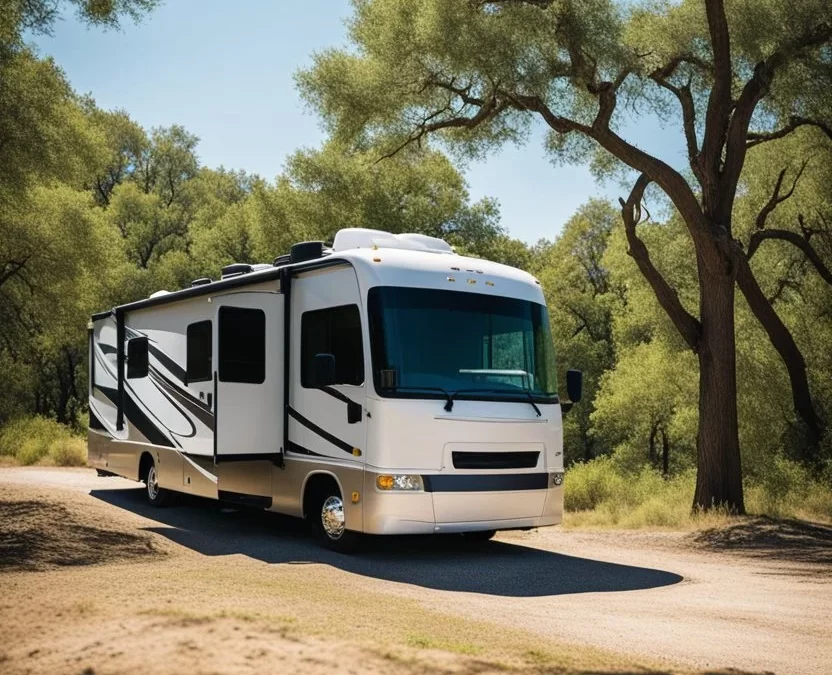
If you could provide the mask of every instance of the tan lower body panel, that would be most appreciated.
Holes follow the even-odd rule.
[[[344,501],[346,529],[375,534],[428,534],[436,532],[461,532],[474,530],[526,528],[560,524],[563,511],[563,485],[543,490],[506,492],[431,492],[395,493],[379,491],[375,485],[375,474],[364,470],[364,464],[306,458],[286,457],[283,469],[267,461],[221,463],[214,466],[212,457],[183,456],[179,450],[126,441],[117,441],[106,435],[91,431],[89,437],[89,464],[133,480],[139,480],[139,465],[142,453],[149,452],[157,463],[160,486],[175,491],[217,499],[220,492],[272,498],[270,510],[303,518],[303,495],[309,481],[327,475],[337,483]]]

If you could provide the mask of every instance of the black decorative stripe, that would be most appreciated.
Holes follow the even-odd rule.
[[[167,355],[155,346],[149,344],[148,348],[149,352],[175,377],[182,383],[186,383],[186,370],[183,368]]]
[[[131,396],[125,393],[125,415],[127,419],[151,444],[168,447],[176,447],[139,407]],[[96,385],[96,388],[100,390],[114,405],[118,406],[118,393],[117,389]]]
[[[170,394],[165,390],[161,384],[154,379],[151,378],[153,383],[156,388],[187,422],[190,427],[190,432],[187,434],[181,434],[174,431],[165,425],[169,432],[177,436],[184,438],[190,438],[196,436],[196,427],[186,411],[181,408]]]
[[[190,395],[182,391],[163,375],[154,368],[151,367],[151,376],[154,381],[164,387],[166,391],[174,397],[190,412],[201,422],[210,429],[212,429],[214,416],[209,410],[206,410],[206,406],[203,402],[199,401]]]
[[[305,455],[312,456],[323,457],[327,456],[315,452],[308,449],[292,441],[289,441],[287,450],[292,453]]]
[[[219,490],[218,495],[219,500],[244,506],[267,509],[272,506],[272,497],[266,496],[246,494]]]
[[[117,352],[116,347],[105,343],[99,342],[98,345],[101,350],[104,354],[116,354]]]
[[[351,455],[353,454],[353,446],[332,435],[303,416],[291,407],[288,407],[288,414],[297,421],[332,444]]]
[[[329,386],[325,386],[320,388],[320,390],[341,401],[348,404],[354,403],[354,401],[341,392]]]
[[[423,475],[425,490],[429,492],[478,492],[501,491],[532,490],[547,489],[549,484],[549,473],[526,473],[524,474],[498,474],[494,475],[484,474],[458,474],[436,475]]]
[[[106,427],[104,425],[97,416],[91,408],[89,411],[89,428],[91,429],[107,431]]]
[[[219,454],[216,459],[215,463],[240,462],[268,461],[273,463],[279,461],[280,457],[279,451],[274,453],[252,453],[230,454]]]

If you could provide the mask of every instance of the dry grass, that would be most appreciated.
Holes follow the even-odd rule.
[[[719,508],[704,513],[691,511],[695,484],[695,472],[689,472],[666,480],[656,472],[646,468],[640,473],[622,472],[612,458],[602,457],[587,463],[575,465],[567,471],[566,480],[564,526],[569,527],[603,527],[633,529],[641,528],[695,530],[727,526],[740,521]],[[745,486],[746,509],[750,515],[807,520],[821,522],[832,522],[832,487],[814,479],[800,466],[786,460],[776,460],[769,479],[765,476]]]
[[[85,438],[72,434],[68,428],[52,420],[40,417],[18,419],[4,426],[0,431],[0,456],[3,465],[15,464],[30,465],[75,466],[85,466],[87,462],[87,446]]]

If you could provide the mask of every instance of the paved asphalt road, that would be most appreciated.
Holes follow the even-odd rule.
[[[555,640],[578,643],[699,669],[736,668],[743,671],[814,675],[832,674],[832,528],[752,521],[722,531],[706,533],[572,531],[553,528],[526,533],[506,533],[477,549],[460,551],[435,539],[377,539],[361,555],[343,556],[321,549],[294,520],[269,514],[225,509],[213,502],[191,499],[174,508],[154,509],[146,505],[135,483],[116,478],[99,478],[90,470],[0,468],[0,484],[27,484],[47,493],[52,487],[88,493],[110,507],[113,519],[125,517],[173,543],[203,556],[243,555],[271,566],[310,561],[331,566],[350,586],[416,599],[427,607],[527,630]]]

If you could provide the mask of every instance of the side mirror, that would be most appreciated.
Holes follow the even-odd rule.
[[[574,403],[579,403],[582,397],[583,381],[583,373],[579,370],[571,369],[567,371],[567,392],[570,400]]]
[[[142,378],[147,376],[149,371],[148,340],[146,336],[131,338],[127,344],[127,378],[130,379]]]
[[[315,388],[320,388],[332,385],[336,383],[336,363],[334,355],[326,353],[315,354],[313,361],[311,386]]]

